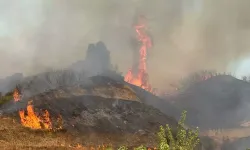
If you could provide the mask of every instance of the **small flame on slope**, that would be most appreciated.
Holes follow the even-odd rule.
[[[45,129],[52,129],[52,124],[50,118],[49,112],[46,110],[45,109],[42,119],[44,120],[42,121]]]
[[[33,129],[52,129],[52,124],[50,118],[49,112],[46,109],[43,113],[42,117],[37,116],[33,108],[32,101],[29,101],[26,110],[27,108],[27,115],[25,115],[25,111],[20,109],[19,114],[21,120],[21,124],[26,127]],[[19,92],[17,88],[16,87],[13,93],[13,98],[15,102],[16,102],[20,101],[21,97]]]

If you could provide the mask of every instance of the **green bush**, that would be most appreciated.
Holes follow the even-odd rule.
[[[186,112],[185,110],[182,114],[180,121],[178,123],[177,131],[177,135],[178,136],[174,137],[170,128],[169,125],[166,125],[165,129],[162,125],[160,128],[160,132],[158,134],[159,139],[160,137],[159,149],[162,150],[194,150],[195,148],[199,143],[198,132],[198,127],[195,131],[189,130],[191,129],[186,130],[184,127],[184,122],[186,118]]]
[[[160,130],[158,133],[159,140],[158,149],[161,150],[194,150],[198,144],[199,144],[200,140],[198,136],[198,127],[195,131],[188,129],[187,131],[184,127],[184,122],[186,118],[186,112],[185,110],[182,114],[180,121],[178,122],[177,133],[176,137],[174,137],[172,133],[171,129],[168,125],[164,126],[166,127],[160,126]],[[145,146],[142,146],[135,148],[135,150],[146,150],[146,148]],[[127,150],[127,149],[124,145],[117,150]]]
[[[8,93],[4,96],[0,96],[0,105],[1,105],[13,99],[12,93]]]

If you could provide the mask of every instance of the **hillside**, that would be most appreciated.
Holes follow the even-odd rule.
[[[124,82],[124,84],[125,84],[131,88],[136,93],[138,97],[141,101],[142,102],[147,105],[153,106],[155,108],[159,110],[165,114],[173,117],[177,119],[179,119],[180,115],[183,110],[177,107],[170,102],[168,98],[168,100],[166,100],[155,95],[149,92],[148,92],[141,88]]]
[[[99,145],[111,143],[114,146],[123,145],[134,146],[138,146],[141,144],[152,147],[155,146],[158,139],[156,134],[159,130],[159,126],[162,125],[169,124],[172,128],[176,128],[177,124],[176,120],[164,114],[153,107],[143,103],[144,99],[139,96],[128,86],[103,76],[90,77],[88,82],[81,82],[86,84],[79,84],[74,86],[62,87],[56,89],[52,89],[38,94],[34,94],[30,97],[24,95],[20,101],[16,102],[12,100],[4,104],[0,107],[1,113],[1,120],[6,120],[4,124],[2,124],[3,131],[10,134],[4,135],[1,140],[2,146],[14,145],[20,147],[27,147],[27,145],[33,146],[32,140],[35,144],[35,140],[42,141],[38,146],[47,146],[47,148],[60,147],[61,142],[64,146],[80,144],[81,145]],[[20,125],[20,111],[24,111],[24,121],[27,120],[25,125],[29,128],[36,128],[44,132],[39,132],[25,129],[24,127]],[[31,118],[35,117],[41,118],[38,123],[31,120],[27,119],[27,115]],[[28,113],[32,107],[35,113],[32,117]],[[15,139],[16,137],[24,137],[25,141]],[[46,131],[48,129],[56,130],[56,132]],[[49,138],[40,140],[40,138],[44,138],[49,134]],[[31,138],[35,136],[37,138]]]
[[[230,76],[226,76],[222,75],[213,77],[207,80],[195,83],[182,92],[174,96],[168,97],[166,101],[136,86],[127,83],[121,80],[113,79],[106,76],[98,76],[86,77],[84,76],[76,77],[80,74],[74,74],[68,70],[47,73],[43,73],[33,77],[26,77],[20,83],[22,94],[22,98],[19,102],[10,101],[0,106],[0,111],[3,119],[9,120],[15,127],[12,132],[21,132],[29,138],[32,136],[39,138],[44,135],[36,131],[28,130],[20,125],[20,119],[19,112],[24,110],[24,116],[27,115],[26,107],[32,106],[37,116],[43,118],[44,112],[48,112],[49,116],[46,120],[50,119],[51,124],[41,122],[41,128],[44,134],[49,134],[58,137],[50,140],[55,142],[50,143],[51,147],[61,145],[55,144],[58,138],[62,138],[64,142],[63,149],[70,145],[98,145],[110,143],[114,146],[122,145],[135,146],[142,144],[151,147],[155,147],[157,140],[156,134],[160,125],[168,124],[174,129],[177,124],[176,119],[179,119],[182,110],[188,110],[187,123],[188,126],[200,126],[202,136],[209,136],[221,144],[223,137],[231,137],[231,139],[248,137],[248,129],[241,126],[244,121],[249,121],[248,116],[249,109],[248,105],[249,99],[250,84]],[[12,134],[2,140],[4,146],[9,145],[18,140],[10,139]],[[214,136],[214,132],[207,129],[224,130]],[[45,127],[51,125],[51,129],[56,130],[56,132],[46,131]],[[7,133],[11,131],[4,124]],[[25,146],[20,142],[18,146]],[[58,118],[62,120],[58,124]],[[29,103],[32,99],[32,105]],[[27,130],[30,133],[26,135]]]
[[[249,140],[250,142],[250,137],[243,137],[245,138],[240,138],[235,140],[231,142],[229,141],[225,144],[223,146],[224,149],[221,150],[242,150],[247,148],[245,147],[250,147],[250,143]]]
[[[250,99],[249,101],[250,93],[250,84],[241,80],[239,80],[231,76],[222,75],[211,78],[205,81],[202,81],[192,85],[183,92],[178,94],[174,99],[175,105],[181,109],[187,110],[189,114],[187,120],[190,125],[198,126],[203,129],[210,129],[233,128],[240,127],[243,121],[247,121],[250,120],[249,116],[250,108]]]
[[[137,102],[120,100],[116,101],[99,97],[81,96],[79,97],[72,97],[69,99],[65,98],[55,99],[44,99],[44,97],[34,97],[33,104],[34,111],[38,114],[43,114],[43,110],[47,110],[50,114],[50,118],[53,128],[58,128],[59,124],[57,121],[58,117],[61,116],[63,123],[61,127],[66,133],[58,133],[62,136],[71,136],[75,138],[73,141],[79,141],[75,144],[87,145],[92,144],[100,145],[103,143],[107,144],[112,143],[113,146],[123,145],[136,146],[143,144],[149,146],[154,146],[157,141],[155,133],[157,133],[160,125],[168,124],[172,127],[176,127],[176,122],[173,118],[168,117],[157,110]],[[15,123],[18,127],[13,128],[12,123],[5,126],[6,132],[10,132],[9,129],[17,130],[12,132],[12,136],[19,134],[18,130],[23,130],[21,126],[19,125],[20,119],[18,115],[18,111],[12,111],[12,113],[4,113],[3,116],[9,118],[15,118]],[[15,142],[15,139],[11,139],[7,138],[2,141],[11,144],[11,142]],[[37,135],[34,131],[31,135]]]

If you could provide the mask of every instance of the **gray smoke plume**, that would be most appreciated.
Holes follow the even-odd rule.
[[[112,64],[117,64],[124,75],[133,63],[133,46],[131,39],[135,39],[135,33],[133,25],[138,15],[144,15],[147,19],[147,24],[150,35],[154,42],[154,46],[148,53],[149,78],[154,87],[164,87],[168,84],[178,80],[183,76],[195,71],[203,69],[211,69],[221,71],[234,71],[235,68],[227,68],[236,65],[241,61],[249,56],[249,37],[250,20],[249,14],[250,2],[245,0],[185,0],[128,0],[124,1],[110,0],[101,1],[99,0],[52,0],[38,0],[34,1],[18,0],[0,0],[0,62],[1,76],[3,77],[17,72],[21,72],[25,75],[30,75],[38,73],[51,68],[64,68],[79,60],[84,60],[89,43],[95,43],[102,40],[106,45],[110,53]]]

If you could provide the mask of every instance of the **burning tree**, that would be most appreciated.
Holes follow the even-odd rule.
[[[154,92],[153,91],[148,81],[147,64],[146,65],[147,56],[147,52],[152,46],[152,42],[149,36],[147,35],[146,30],[146,26],[142,21],[143,17],[141,17],[138,24],[136,25],[135,26],[135,30],[137,35],[137,39],[141,44],[139,52],[139,65],[137,66],[136,67],[137,70],[135,71],[131,69],[128,72],[125,77],[125,81],[129,83],[133,84],[142,88],[150,92]]]

